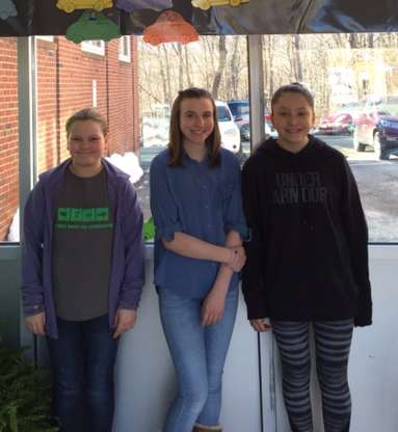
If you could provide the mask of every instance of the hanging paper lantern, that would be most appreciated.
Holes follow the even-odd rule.
[[[13,2],[10,0],[0,0],[0,19],[5,20],[6,20],[10,17],[13,17],[17,15],[17,11],[15,6]]]
[[[66,38],[76,43],[79,43],[86,40],[99,40],[108,41],[116,38],[120,38],[121,34],[119,28],[116,24],[101,13],[91,13],[87,11],[82,14],[80,18],[68,28],[65,34]]]
[[[227,5],[231,6],[236,7],[240,6],[242,4],[247,3],[251,0],[192,0],[191,2],[194,7],[199,8],[204,10],[208,10],[210,7],[219,6],[223,6]]]
[[[166,9],[172,8],[172,0],[118,0],[115,6],[129,13],[135,11],[145,9],[150,9],[160,11]]]
[[[97,11],[101,11],[107,8],[112,8],[113,4],[113,0],[58,0],[56,7],[68,13],[70,13],[78,9],[93,9]]]
[[[186,21],[183,18],[179,13],[169,10],[167,10],[160,15],[154,24],[147,27],[144,32],[144,41],[153,45],[170,42],[178,42],[184,44],[198,40],[199,36],[194,27]]]

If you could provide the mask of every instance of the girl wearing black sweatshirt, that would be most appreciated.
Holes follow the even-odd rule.
[[[278,138],[266,140],[248,160],[243,169],[243,195],[246,218],[252,234],[247,246],[247,261],[243,274],[243,290],[251,324],[256,331],[263,332],[272,328],[281,355],[284,399],[293,432],[311,432],[313,428],[309,389],[310,373],[309,326],[313,327],[315,338],[317,369],[322,395],[325,431],[345,432],[350,429],[351,401],[347,378],[347,366],[353,327],[371,325],[372,306],[368,267],[367,244],[368,240],[367,227],[354,177],[343,155],[308,133],[314,125],[314,102],[311,93],[302,85],[295,83],[278,88],[271,101],[273,125],[278,132]]]

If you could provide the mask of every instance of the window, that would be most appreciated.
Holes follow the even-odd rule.
[[[250,111],[249,102],[247,101],[232,101],[228,103],[230,109],[235,119],[243,117],[244,115],[248,115]]]
[[[221,122],[227,122],[232,120],[230,112],[226,106],[217,106],[217,113],[218,121]]]
[[[265,102],[269,106],[269,100],[273,92],[281,85],[297,81],[306,83],[315,96],[317,124],[314,133],[321,139],[345,155],[350,165],[357,182],[368,223],[370,242],[398,242],[398,173],[397,169],[398,155],[398,33],[380,34],[366,34],[302,35],[263,35],[264,82]]]
[[[130,36],[122,36],[119,40],[119,60],[125,62],[131,62],[131,43]]]
[[[98,104],[98,100],[97,95],[98,95],[97,88],[97,80],[93,79],[95,80],[92,80],[92,106],[95,108],[97,108]]]
[[[17,42],[16,38],[0,38],[0,63],[2,66],[0,69],[0,242],[19,242],[19,237],[19,129],[18,98],[18,75]]]
[[[141,136],[140,165],[144,172],[142,179],[137,186],[138,195],[144,214],[145,221],[149,219],[151,215],[149,204],[149,169],[152,159],[167,146],[169,138],[170,113],[172,104],[179,91],[192,86],[205,88],[211,92],[216,100],[222,146],[233,152],[242,160],[244,147],[250,148],[250,144],[243,141],[242,136],[244,129],[234,119],[228,102],[242,100],[248,100],[248,73],[246,36],[202,36],[200,40],[186,45],[174,44],[165,44],[155,47],[144,42],[142,37],[138,38],[139,68],[140,84],[139,89]]]
[[[233,121],[219,121],[224,146],[230,148],[243,162],[250,152],[250,127],[246,36],[208,36],[188,45],[166,44],[155,47],[144,42],[142,37],[124,36],[108,42],[106,51],[104,41],[89,41],[76,45],[64,38],[59,46],[59,62],[54,61],[55,44],[41,43],[37,44],[37,172],[41,173],[57,165],[68,157],[64,125],[68,116],[78,109],[93,105],[109,119],[111,126],[109,155],[131,153],[135,159],[132,177],[137,183],[138,192],[146,219],[150,218],[148,172],[153,157],[167,146],[169,134],[170,108],[179,90],[191,86],[203,87],[211,91],[218,102],[220,112],[232,111]],[[398,242],[398,173],[398,33],[378,34],[263,35],[264,128],[267,135],[276,136],[269,119],[269,98],[279,85],[295,81],[305,82],[315,94],[317,123],[314,133],[346,156],[358,183],[369,225],[371,242]],[[19,195],[18,186],[18,97],[16,41],[12,38],[0,38],[0,62],[8,66],[0,69],[0,98],[6,98],[0,105],[0,241],[6,240],[18,206]],[[130,61],[120,61],[129,54]],[[109,68],[104,67],[106,57]],[[86,52],[98,54],[90,56]]]
[[[82,46],[73,43],[63,37],[59,37],[58,57],[60,61],[54,62],[54,49],[49,49],[48,44],[38,44],[36,52],[37,87],[37,170],[39,174],[55,167],[68,158],[65,123],[71,114],[83,108],[94,107],[107,119],[110,125],[108,152],[107,156],[112,157],[112,162],[121,168],[129,171],[130,177],[135,181],[139,181],[142,171],[138,162],[139,136],[139,117],[136,91],[128,91],[128,89],[138,89],[138,77],[133,63],[121,63],[118,58],[120,43],[118,38],[108,42],[103,56],[87,55]],[[105,47],[103,42],[93,41],[84,46]],[[132,43],[133,54],[135,48]]]
[[[37,39],[50,42],[54,42],[54,36],[46,36],[42,35],[40,36],[36,36],[36,40]]]
[[[105,42],[101,40],[91,40],[89,41],[85,41],[81,42],[81,47],[82,51],[103,56],[105,55]]]

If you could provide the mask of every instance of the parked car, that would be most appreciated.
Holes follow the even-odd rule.
[[[239,128],[234,121],[233,116],[229,107],[227,103],[222,101],[216,101],[217,114],[218,120],[218,125],[220,130],[222,147],[226,148],[234,153],[239,153],[241,146],[241,138]]]
[[[251,123],[247,122],[240,127],[240,132],[241,140],[247,142],[245,141],[250,141],[250,124]]]
[[[351,135],[353,132],[353,117],[350,113],[344,112],[340,112],[332,114],[322,117],[322,118],[318,127],[318,133],[326,135]]]
[[[371,147],[376,154],[377,158],[381,160],[389,158],[390,154],[398,153],[398,105],[376,104],[371,104],[366,106],[362,112],[358,114],[354,122],[353,145],[355,150],[359,152],[365,151],[367,146]]]
[[[248,101],[249,100],[232,100],[228,102],[228,105],[232,113],[235,122],[238,126],[239,127],[244,124],[249,122],[250,118],[250,105]]]
[[[240,129],[240,133],[242,141],[250,141],[251,133],[250,126],[250,122],[243,124]],[[277,131],[273,128],[273,126],[271,122],[265,119],[264,124],[265,137],[268,138],[272,136],[273,137],[277,137],[278,135]]]
[[[248,100],[232,100],[227,103],[233,115],[235,123],[238,125],[242,142],[250,141],[250,106]],[[277,132],[272,125],[270,113],[265,109],[264,116],[264,121],[265,135],[268,139],[269,136],[277,136]]]
[[[230,109],[233,116],[234,120],[238,127],[240,131],[241,140],[242,142],[247,140],[246,136],[247,134],[248,126],[250,123],[250,106],[248,100],[232,100],[227,103]],[[249,132],[250,134],[250,129]]]

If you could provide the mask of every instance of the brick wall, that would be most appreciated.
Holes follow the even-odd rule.
[[[59,160],[57,139],[58,133],[57,99],[56,95],[57,81],[57,44],[43,39],[37,39],[37,110],[37,138],[38,146],[37,150],[38,170],[39,173],[57,165]]]
[[[110,126],[109,153],[132,151],[139,151],[138,73],[137,60],[137,39],[131,36],[131,62],[119,61],[119,40],[113,40],[106,45],[105,56],[84,52],[81,47],[59,36],[52,39],[37,39],[37,69],[38,73],[37,90],[38,107],[37,120],[38,148],[38,172],[40,173],[55,166],[68,157],[64,127],[66,119],[77,110],[93,105],[93,80],[96,80],[97,98],[97,109],[105,115]],[[0,38],[0,240],[5,240],[11,219],[19,204],[18,165],[18,109],[17,78],[17,60],[16,39]]]
[[[0,241],[6,238],[8,232],[8,228],[14,214],[19,204],[19,165],[18,142],[19,138],[18,127],[18,98],[17,75],[17,47],[15,38],[0,38]]]
[[[39,114],[38,118],[39,128],[39,172],[45,171],[68,157],[64,127],[67,118],[76,111],[85,107],[93,106],[93,88],[96,87],[96,95],[97,109],[107,118],[110,129],[108,153],[118,152],[122,154],[127,151],[139,151],[139,132],[138,91],[137,86],[138,80],[136,58],[137,47],[135,38],[131,38],[131,62],[126,62],[119,60],[119,40],[113,40],[106,45],[104,55],[88,53],[82,50],[80,46],[70,42],[62,37],[56,37],[53,42],[39,40],[38,47],[39,94],[38,98]]]
[[[140,122],[141,114],[140,116],[139,95],[139,84],[138,67],[139,63],[138,52],[138,37],[131,37],[131,48],[132,56],[131,54],[132,65],[133,89],[132,87],[133,115],[133,133],[134,151],[138,154],[140,149],[141,133]]]

